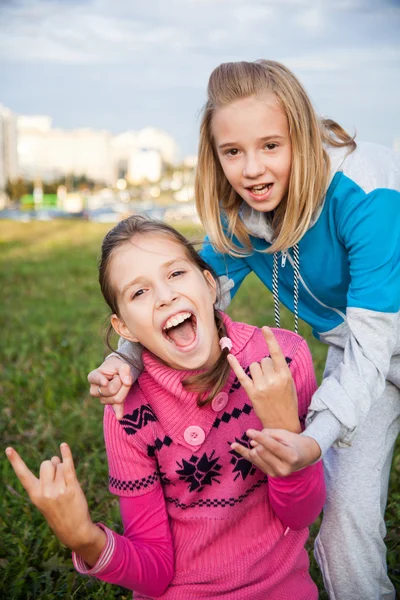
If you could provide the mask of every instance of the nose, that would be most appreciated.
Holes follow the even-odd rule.
[[[266,165],[262,162],[261,158],[256,154],[248,154],[243,168],[243,176],[251,179],[255,179],[263,175],[266,169]]]
[[[177,293],[169,284],[165,282],[161,283],[157,286],[157,293],[156,304],[157,308],[161,308],[165,306],[168,306],[174,302],[178,297]]]

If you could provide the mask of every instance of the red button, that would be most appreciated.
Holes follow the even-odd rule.
[[[218,412],[225,408],[228,402],[229,397],[227,393],[225,392],[221,392],[215,396],[211,404],[212,409],[216,412]]]
[[[205,434],[202,428],[198,426],[189,426],[184,432],[184,438],[187,443],[191,445],[196,446],[200,445],[204,442],[205,438]]]

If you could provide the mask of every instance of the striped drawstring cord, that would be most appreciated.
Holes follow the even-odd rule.
[[[294,328],[295,333],[298,333],[298,314],[299,292],[299,280],[300,272],[299,265],[300,261],[298,244],[295,244],[292,249],[293,253],[293,265],[294,277],[293,282]],[[274,304],[274,313],[275,323],[277,328],[281,328],[280,319],[279,288],[279,273],[278,254],[276,251],[273,256],[272,288]]]

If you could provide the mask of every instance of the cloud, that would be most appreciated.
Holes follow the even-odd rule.
[[[209,73],[221,62],[262,58],[278,60],[286,64],[297,73],[325,113],[325,106],[334,114],[336,107],[352,121],[363,93],[368,95],[368,102],[379,115],[382,137],[390,138],[399,121],[394,106],[400,104],[400,93],[397,82],[400,77],[400,7],[397,0],[344,0],[213,0],[82,0],[0,0],[0,19],[2,26],[0,41],[0,79],[2,83],[0,102],[19,112],[44,112],[54,116],[58,126],[78,124],[120,131],[129,127],[139,127],[141,117],[146,124],[171,127],[183,146],[196,143],[189,142],[198,109],[203,104]],[[388,109],[382,112],[383,95]]]

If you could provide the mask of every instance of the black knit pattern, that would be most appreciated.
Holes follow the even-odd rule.
[[[120,422],[125,431],[128,435],[132,435],[136,434],[139,430],[146,426],[150,422],[154,422],[158,420],[154,412],[150,406],[146,404],[147,405],[142,405],[138,408],[134,410],[131,414],[124,415]]]
[[[212,427],[219,428],[221,422],[225,423],[229,423],[232,418],[238,419],[242,414],[249,415],[253,408],[249,403],[245,403],[241,409],[236,407],[230,412],[224,412],[221,416],[216,418],[212,426]]]
[[[240,495],[236,498],[232,497],[220,499],[213,498],[195,500],[189,504],[183,503],[177,498],[166,497],[166,501],[183,510],[191,508],[200,507],[214,508],[221,507],[232,507],[239,503],[243,502],[247,497],[267,481],[267,476],[254,484],[243,494]]]
[[[157,449],[158,452],[164,445],[168,447],[170,446],[173,441],[169,436],[165,436],[163,440],[157,437],[155,441],[154,445],[148,445],[147,448],[147,453],[149,457],[154,457]]]
[[[120,480],[110,476],[109,479],[109,483],[112,488],[122,491],[139,491],[150,487],[159,480],[159,474],[156,470],[154,473],[148,476],[141,479],[132,481]]]

